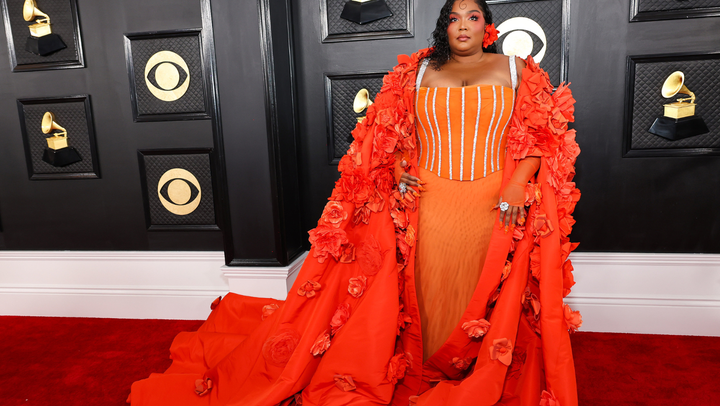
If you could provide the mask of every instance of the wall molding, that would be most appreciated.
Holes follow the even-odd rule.
[[[307,252],[287,267],[226,267],[223,252],[86,252],[0,251],[0,315],[173,319],[205,319],[210,311],[209,304],[217,297],[230,291],[245,295],[283,299],[297,276]],[[574,309],[582,311],[584,322],[581,331],[720,336],[720,254],[636,254],[614,253],[573,253],[571,257],[575,270],[576,285],[565,301]]]
[[[67,251],[0,251],[0,315],[160,319],[205,319],[210,313],[209,305],[216,297],[227,294],[229,290],[227,282],[219,271],[224,264],[224,252],[89,252]]]
[[[576,286],[564,302],[583,314],[584,323],[581,331],[720,336],[720,254],[656,254],[634,253],[573,253],[571,257],[575,270]]]

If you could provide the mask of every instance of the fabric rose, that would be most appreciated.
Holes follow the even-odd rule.
[[[526,351],[521,347],[516,347],[513,352],[512,361],[507,373],[507,378],[519,378],[521,369],[525,362],[527,357]]]
[[[396,334],[400,336],[401,330],[405,329],[407,325],[412,323],[412,318],[403,311],[404,305],[400,304],[398,316],[397,321],[397,330]]]
[[[397,209],[391,211],[390,214],[393,220],[395,227],[401,229],[406,229],[409,224],[409,218],[407,214],[401,210]]]
[[[393,385],[397,383],[398,380],[404,378],[407,367],[407,362],[403,353],[396,355],[392,357],[388,366],[387,377],[388,379]]]
[[[262,353],[267,363],[275,366],[282,367],[286,365],[294,352],[300,340],[300,334],[292,329],[284,329],[278,331],[277,334],[267,339],[262,348]]]
[[[493,340],[493,345],[489,347],[490,357],[491,360],[497,360],[508,367],[511,364],[512,360],[512,352],[513,348],[512,344],[509,339],[505,338]]]
[[[467,370],[470,366],[472,362],[472,358],[467,357],[462,359],[458,357],[454,357],[451,362],[454,368],[458,369],[459,370]]]
[[[366,204],[366,206],[370,211],[374,212],[378,212],[382,211],[384,207],[385,201],[381,194],[376,190],[375,194],[374,194]]]
[[[362,205],[368,201],[375,189],[375,187],[370,179],[358,168],[351,172],[343,173],[335,184],[335,188],[330,199],[334,201],[338,201],[342,200],[356,204],[356,206]]]
[[[554,228],[551,223],[546,214],[537,214],[533,224],[536,234],[536,239],[541,237],[544,238],[550,235],[554,230]]]
[[[262,320],[264,320],[274,313],[275,311],[279,309],[279,305],[275,304],[269,304],[262,307]]]
[[[383,253],[377,240],[370,234],[368,237],[356,253],[359,265],[364,274],[368,276],[372,276],[378,273],[383,263]]]
[[[344,209],[341,203],[336,201],[329,201],[326,205],[320,218],[321,222],[327,225],[335,228],[339,228],[342,222],[348,218],[348,213]]]
[[[483,40],[483,48],[487,48],[496,41],[497,41],[498,37],[499,31],[496,29],[494,24],[489,24],[485,29]]]
[[[582,325],[582,317],[579,311],[574,311],[566,304],[563,305],[564,316],[567,328],[569,330],[572,332],[576,332]]]
[[[405,238],[406,243],[411,247],[414,246],[416,233],[412,225],[408,225],[407,228]]]
[[[356,226],[361,223],[368,224],[371,212],[370,208],[365,205],[356,208],[353,217],[353,224]]]
[[[343,327],[349,318],[351,309],[349,303],[344,303],[339,305],[331,319],[331,335],[335,335],[339,329]]]
[[[512,266],[512,262],[510,261],[506,261],[506,263],[503,269],[501,278],[501,282],[502,282],[507,279],[511,271]]]
[[[301,284],[297,291],[298,295],[307,297],[308,298],[312,298],[316,296],[316,291],[319,291],[321,288],[321,284],[312,280],[308,280],[307,282]]]
[[[311,349],[312,355],[316,357],[325,353],[329,348],[331,344],[330,335],[326,330],[317,338]]]
[[[195,382],[195,393],[199,396],[203,396],[207,394],[212,388],[213,387],[212,380],[208,378],[204,378],[206,379],[197,379]]]
[[[346,392],[351,391],[357,389],[352,378],[350,375],[339,375],[339,374],[334,376],[335,383],[338,388]]]
[[[525,291],[522,296],[521,300],[524,308],[527,311],[532,312],[533,316],[536,321],[539,320],[539,316],[541,309],[541,303],[537,295],[532,292],[529,286],[527,286]]]
[[[214,310],[220,303],[222,299],[222,296],[220,296],[214,300],[211,304],[210,306],[211,310]]]
[[[571,260],[567,259],[563,264],[562,271],[563,269],[563,297],[566,297],[571,291],[571,289],[575,284],[573,273],[573,268]]]
[[[552,391],[549,392],[544,390],[543,391],[541,395],[540,405],[538,406],[561,406],[560,403]]]
[[[339,259],[339,262],[344,263],[350,263],[355,260],[355,248],[353,244],[349,243],[343,250]]]
[[[468,336],[471,338],[479,338],[485,335],[488,331],[491,325],[486,319],[482,319],[465,322],[462,326],[462,329],[467,332]]]
[[[349,242],[346,232],[344,230],[327,226],[319,226],[316,228],[309,231],[309,240],[313,247],[313,256],[317,259],[319,263],[324,263],[324,262],[330,254],[337,259],[341,253],[341,247]]]
[[[352,297],[359,298],[363,294],[367,286],[367,277],[363,276],[359,276],[354,278],[350,278],[349,282],[348,291]]]

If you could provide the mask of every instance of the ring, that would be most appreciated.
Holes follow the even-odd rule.
[[[407,191],[407,184],[403,182],[400,182],[398,185],[398,190],[401,192],[399,193],[405,194]]]
[[[503,212],[507,211],[509,208],[509,203],[505,202],[501,202],[499,205],[500,210]]]

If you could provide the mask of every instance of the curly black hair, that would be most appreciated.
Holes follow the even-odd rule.
[[[450,13],[454,4],[458,0],[447,0],[445,4],[441,9],[440,14],[437,20],[436,27],[432,34],[432,44],[434,51],[430,57],[430,65],[433,69],[438,70],[449,60],[451,54],[447,32],[449,24]],[[464,0],[474,2],[479,6],[487,24],[492,24],[492,14],[485,0]],[[495,42],[487,48],[482,49],[484,52],[493,53],[497,53],[497,48]]]

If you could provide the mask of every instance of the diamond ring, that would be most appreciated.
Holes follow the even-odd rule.
[[[499,205],[500,210],[503,212],[507,211],[509,208],[509,204],[506,202],[501,202]]]

